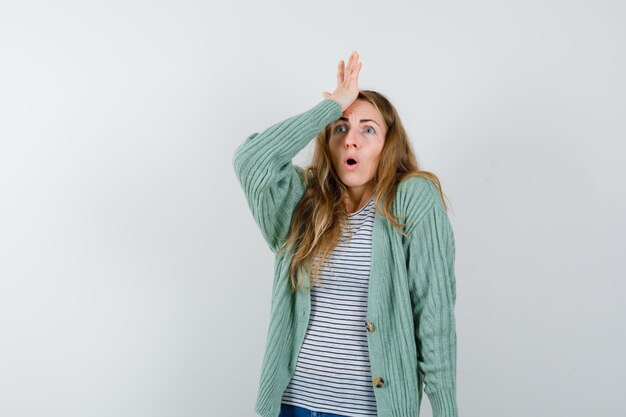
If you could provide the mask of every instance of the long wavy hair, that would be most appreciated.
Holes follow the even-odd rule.
[[[343,230],[348,224],[348,213],[344,203],[348,187],[342,183],[333,166],[328,144],[331,133],[331,122],[316,136],[314,153],[311,163],[304,168],[305,192],[293,213],[287,237],[280,249],[281,254],[292,249],[292,257],[290,267],[291,292],[298,291],[303,285],[296,277],[309,276],[311,288],[319,281],[319,271],[343,236]],[[438,189],[445,209],[447,209],[440,181],[434,173],[420,169],[409,138],[394,107],[384,95],[372,90],[360,90],[357,99],[364,100],[372,104],[382,117],[387,128],[387,132],[378,162],[376,173],[371,182],[374,190],[376,212],[388,219],[396,230],[406,237],[402,227],[406,225],[397,221],[401,216],[396,216],[390,213],[397,186],[404,179],[411,176],[422,176],[432,180]]]

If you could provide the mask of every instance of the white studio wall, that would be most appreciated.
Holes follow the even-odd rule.
[[[0,10],[0,417],[252,416],[269,317],[273,258],[254,222],[232,168],[232,153],[248,135],[314,106],[336,85],[336,63],[357,49],[362,63],[359,87],[383,92],[394,104],[411,136],[422,167],[437,174],[451,203],[456,249],[459,414],[465,417],[590,416],[620,417],[625,413],[622,390],[626,385],[626,339],[623,329],[625,280],[626,146],[626,4],[617,1],[313,2],[259,2],[145,1],[65,2],[2,1]],[[293,162],[305,165],[313,152],[310,145]],[[422,403],[423,416],[431,416],[430,405]]]

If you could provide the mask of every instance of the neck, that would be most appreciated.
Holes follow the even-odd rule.
[[[365,205],[369,201],[373,194],[373,191],[369,185],[368,184],[358,187],[350,187],[348,188],[346,197],[344,198],[346,209],[349,213],[353,213],[357,211]]]

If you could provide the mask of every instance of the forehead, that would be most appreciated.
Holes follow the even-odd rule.
[[[358,99],[353,102],[342,114],[342,118],[347,118],[350,120],[359,121],[362,119],[366,119],[373,120],[382,125],[383,121],[381,116],[375,107],[370,103],[362,99]],[[342,120],[337,121],[341,122]]]

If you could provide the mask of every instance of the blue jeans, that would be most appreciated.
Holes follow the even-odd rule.
[[[281,409],[279,417],[346,417],[344,416],[335,414],[309,410],[309,409],[293,405],[281,403]]]

